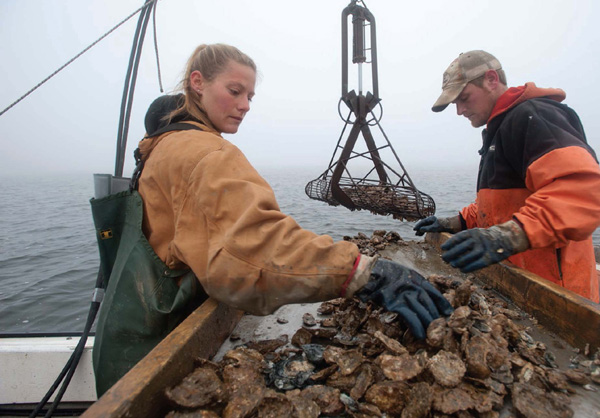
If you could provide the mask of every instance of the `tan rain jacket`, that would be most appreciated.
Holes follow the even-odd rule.
[[[139,147],[145,164],[139,183],[139,191],[144,203],[144,232],[156,254],[171,268],[191,268],[209,296],[234,307],[255,314],[269,314],[284,304],[323,301],[338,297],[348,285],[348,297],[366,282],[368,274],[352,274],[359,252],[355,244],[343,241],[334,243],[330,236],[316,234],[302,228],[290,217],[281,212],[271,188],[250,164],[240,150],[213,130],[195,122],[191,121],[205,131],[191,130],[170,132],[141,141]]]

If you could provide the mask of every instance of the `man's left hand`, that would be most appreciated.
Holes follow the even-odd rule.
[[[502,261],[515,254],[524,251],[529,248],[529,241],[524,231],[517,222],[512,220],[502,224],[493,226],[489,228],[476,228],[460,232],[445,242],[440,248],[444,251],[442,258],[452,266],[458,268],[464,273],[471,272]]]

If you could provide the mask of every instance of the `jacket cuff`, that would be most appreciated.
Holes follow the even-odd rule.
[[[525,232],[520,223],[513,220],[511,220],[501,224],[491,227],[499,230],[506,236],[509,241],[511,245],[513,250],[513,254],[516,254],[525,251],[530,248],[530,243],[528,238]]]
[[[456,216],[445,218],[441,218],[440,221],[441,224],[448,229],[453,233],[456,233],[466,229],[466,223],[460,213]]]
[[[371,272],[373,265],[377,258],[359,254],[355,261],[353,269],[347,279],[342,286],[340,296],[346,298],[352,298],[355,293],[369,281]]]

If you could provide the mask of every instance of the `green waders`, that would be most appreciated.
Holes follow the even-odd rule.
[[[92,211],[97,232],[102,274],[105,279],[109,277],[105,295],[100,308],[93,350],[93,362],[98,398],[106,391],[151,350],[207,297],[191,270],[178,271],[169,269],[154,252],[142,231],[143,207],[142,200],[138,192],[134,190],[121,192],[98,199],[91,199]],[[175,279],[180,281],[179,287]]]
[[[103,278],[102,288],[106,291],[100,307],[92,355],[98,398],[104,393],[148,353],[181,322],[208,297],[191,270],[171,270],[158,258],[142,231],[143,203],[137,188],[144,164],[138,149],[134,153],[136,160],[136,167],[127,191],[111,194],[112,186],[100,187],[100,193],[90,201],[95,225],[100,256],[100,273]],[[153,133],[154,136],[173,131],[202,129],[192,124],[181,122],[168,125]],[[99,174],[100,178],[108,176],[110,183],[116,181],[117,190],[124,190],[122,181],[128,179]],[[98,193],[98,186],[105,183],[95,185]]]

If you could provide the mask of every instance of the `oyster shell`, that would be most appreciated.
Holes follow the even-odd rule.
[[[388,337],[380,331],[376,331],[373,336],[378,339],[384,345],[387,350],[396,355],[408,354],[408,350],[401,343],[394,339]]]
[[[537,387],[531,385],[519,383],[515,383],[512,390],[512,397],[514,406],[520,415],[526,418],[538,418],[542,417],[553,418],[569,418],[573,416],[573,412],[569,405],[569,399],[555,392],[547,392]]]
[[[412,356],[408,354],[397,356],[383,354],[377,358],[377,362],[381,368],[385,376],[392,381],[405,381],[413,378],[419,375],[424,370],[424,358],[421,356]]]
[[[456,354],[441,350],[428,361],[427,368],[433,376],[436,382],[445,387],[455,387],[461,382],[466,371],[465,365],[461,358]]]
[[[269,391],[267,395],[265,395],[257,410],[257,418],[272,418],[289,417],[293,416],[294,410],[295,410],[293,402],[283,394],[273,391]]]
[[[302,319],[304,326],[311,327],[315,326],[316,325],[316,321],[313,315],[309,313],[305,313]]]
[[[400,415],[406,403],[406,399],[410,392],[410,387],[407,383],[399,381],[384,381],[373,385],[366,391],[365,400],[374,405],[382,411],[394,415]]]
[[[345,408],[344,404],[340,400],[340,393],[339,389],[332,388],[322,385],[313,385],[302,390],[301,395],[304,398],[315,402],[319,408],[322,415],[334,415],[342,413]]]
[[[429,416],[432,403],[433,400],[431,388],[426,382],[419,382],[411,386],[405,407],[402,411],[401,418],[426,418]]]
[[[323,357],[328,364],[337,364],[340,370],[340,373],[345,376],[352,374],[362,363],[364,359],[362,354],[356,350],[347,350],[332,346],[328,346],[323,353]]]
[[[446,318],[441,317],[432,321],[429,325],[427,331],[426,343],[435,348],[440,347],[443,343],[446,332],[447,333],[448,329],[446,325]]]
[[[303,388],[311,377],[315,368],[316,367],[302,355],[294,355],[274,363],[269,375],[269,382],[279,390],[288,390],[296,388]]]
[[[251,341],[245,344],[249,348],[255,350],[264,355],[264,354],[269,353],[274,351],[280,347],[285,346],[288,342],[288,335],[283,335],[275,339],[270,339],[255,341]]]
[[[214,370],[202,368],[197,368],[178,385],[165,391],[167,398],[175,405],[190,409],[196,409],[215,404],[226,402],[228,398],[228,393],[224,384],[217,375]]]

